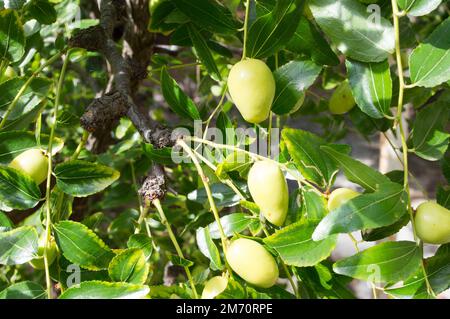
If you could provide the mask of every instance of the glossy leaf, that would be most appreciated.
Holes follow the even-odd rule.
[[[329,256],[333,250],[336,244],[337,236],[333,235],[320,241],[313,241],[311,237],[319,221],[306,220],[306,221],[297,222],[277,231],[272,235],[264,239],[265,244],[277,251],[283,261],[288,265],[299,267],[306,267],[315,265]]]
[[[57,186],[66,193],[78,197],[82,197],[97,193],[103,190],[119,178],[120,174],[118,171],[106,166],[89,162],[77,160],[73,160],[71,161],[65,162],[56,166],[54,171],[57,182]]]
[[[22,23],[19,16],[18,12],[13,10],[8,9],[6,10],[0,10],[0,60],[5,59],[11,62],[15,62],[21,59],[25,52],[25,37]]]
[[[87,281],[71,287],[62,293],[59,299],[141,299],[146,297],[150,290],[147,286],[130,284],[128,283],[113,283],[98,281]]]
[[[417,270],[420,264],[421,257],[421,253],[419,248],[415,242],[402,241],[396,242],[386,242],[370,248],[350,257],[340,260],[334,264],[333,269],[336,273],[362,280],[376,283],[385,282],[397,282],[406,279]]]
[[[363,112],[372,117],[379,119],[390,113],[389,110],[391,105],[392,91],[392,82],[390,74],[389,64],[387,60],[379,63],[364,63],[350,60],[346,60],[346,65],[353,96],[358,106]]]
[[[406,193],[401,185],[394,183],[389,183],[380,185],[378,190],[373,193],[360,195],[346,202],[328,214],[320,223],[317,227],[312,236],[314,240],[320,240],[325,238],[330,235],[340,233],[349,233],[358,230],[363,230],[390,225],[394,223],[407,212],[406,205]]]
[[[320,148],[327,154],[334,159],[339,166],[343,169],[345,175],[349,181],[353,182],[358,184],[364,188],[369,191],[374,191],[377,189],[377,185],[390,182],[390,181],[387,177],[376,170],[349,156],[333,149],[328,146],[321,146]]]
[[[242,213],[234,213],[221,217],[220,219],[224,232],[227,237],[230,237],[234,235],[234,233],[240,233],[249,227],[253,224],[258,221],[258,219],[248,214]],[[207,226],[210,232],[211,238],[216,239],[221,239],[218,224],[214,222]]]
[[[156,148],[151,144],[146,143],[143,145],[144,153],[148,158],[157,163],[164,164],[171,164],[173,163],[172,156],[172,148],[167,147],[159,149]]]
[[[394,50],[395,45],[393,28],[389,21],[382,16],[379,21],[370,16],[371,14],[364,5],[354,0],[342,0],[338,1],[330,0],[313,0],[308,3],[312,13],[317,23],[327,36],[331,38],[332,42],[336,44],[338,49],[348,57],[363,62],[380,62],[386,59]]]
[[[442,83],[450,80],[450,37],[448,36],[450,32],[450,18],[448,18],[440,24],[423,43],[414,49],[410,56],[409,64],[410,66],[411,80],[413,85],[425,87],[434,87]]]
[[[152,239],[148,236],[144,234],[132,234],[134,235],[130,236],[127,242],[127,247],[130,248],[137,248],[142,250],[144,254],[146,260],[148,260],[152,254],[153,250],[153,246]]]
[[[118,282],[126,282],[134,284],[143,284],[146,280],[149,273],[149,264],[146,263],[146,258],[142,249],[134,248],[130,248],[123,251],[113,258],[110,263],[108,267],[108,272],[112,280]]]
[[[10,220],[6,214],[0,211],[0,232],[2,232],[6,231],[11,230],[14,226],[13,222]]]
[[[23,281],[11,285],[0,292],[0,299],[42,299],[46,297],[46,293],[42,286],[37,283],[30,281]]]
[[[210,184],[212,195],[217,205],[223,207],[230,207],[235,206],[239,203],[241,199],[231,188],[224,184],[220,183],[215,183],[211,185]],[[200,188],[200,189],[193,191],[186,196],[189,200],[197,202],[203,204],[207,202],[207,196],[206,192],[204,188]],[[246,184],[240,183],[235,183],[244,193],[248,190]]]
[[[441,4],[442,0],[398,0],[398,6],[409,15],[414,16],[421,16],[426,15],[431,12],[433,11]]]
[[[41,199],[41,193],[39,187],[33,179],[17,170],[6,166],[0,166],[0,209],[6,211],[10,211],[13,209],[23,210],[35,207]]]
[[[306,90],[313,84],[323,68],[310,61],[292,61],[282,66],[274,72],[274,76],[276,84],[276,88],[275,97],[272,106],[272,111],[280,115],[289,113],[301,105],[304,99]]]
[[[32,0],[27,7],[28,13],[41,24],[51,24],[55,22],[57,17],[57,13],[53,5],[47,0]]]
[[[209,259],[211,263],[210,265],[213,270],[219,270],[223,268],[222,262],[221,260],[219,251],[212,239],[208,227],[204,228],[200,227],[196,232],[196,237],[197,245],[202,253]]]
[[[448,148],[450,136],[446,127],[450,114],[450,105],[445,101],[439,101],[427,106],[417,114],[414,124],[412,142],[413,140],[414,151],[417,155],[427,160],[433,161],[441,159],[444,155]]]
[[[190,118],[194,120],[201,120],[200,116],[196,106],[192,100],[186,95],[178,85],[174,79],[170,76],[164,67],[161,72],[161,87],[163,95],[166,101],[173,111],[179,115],[183,117]]]
[[[5,232],[0,232],[0,265],[14,265],[26,263],[37,256],[38,246],[38,235],[36,229],[30,226],[24,226]]]
[[[98,270],[107,269],[111,260],[115,255],[107,245],[91,230],[84,225],[73,221],[62,221],[54,226],[56,238],[59,247],[64,255],[69,261],[89,270]]]

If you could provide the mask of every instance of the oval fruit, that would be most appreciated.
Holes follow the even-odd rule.
[[[41,184],[47,178],[48,166],[48,159],[41,150],[37,149],[31,149],[22,153],[13,159],[9,165],[9,167],[16,169],[27,175],[29,175],[37,184]]]
[[[247,282],[256,286],[263,288],[268,288],[274,285],[279,275],[277,264],[274,258],[262,245],[255,241],[243,238],[239,238],[231,243],[226,252],[226,257],[229,264],[234,271]]]
[[[246,121],[252,123],[259,123],[267,119],[270,113],[271,108],[275,93],[275,81],[271,71],[263,61],[256,59],[246,59],[235,64],[231,69],[228,78],[228,88],[233,101],[236,105],[241,114]]]
[[[418,206],[415,217],[415,224],[417,236],[425,243],[436,244],[445,244],[450,242],[450,210],[432,201],[422,203]]]
[[[40,236],[39,240],[38,249],[38,253],[37,251],[38,256],[30,261],[30,264],[33,268],[41,270],[45,268],[44,256],[45,244],[46,244],[45,237],[45,233],[44,233]],[[54,239],[52,238],[51,237],[49,248],[47,252],[48,262],[50,266],[54,261],[57,255],[57,246]]]
[[[329,195],[328,202],[328,210],[330,211],[334,210],[349,200],[356,197],[360,195],[360,193],[348,188],[339,188],[335,190]]]
[[[213,299],[220,294],[225,290],[228,284],[228,280],[226,277],[222,276],[215,276],[208,280],[205,285],[202,294],[201,298],[204,299]]]
[[[255,202],[259,207],[261,212],[268,221],[277,226],[283,225],[287,214],[289,202],[289,196],[287,182],[282,172],[276,163],[267,160],[255,162],[248,173],[248,188]]]
[[[16,76],[16,74],[13,68],[9,66],[5,69],[5,70],[3,75],[0,75],[0,82],[6,81],[10,79],[11,79]]]
[[[329,109],[332,114],[344,114],[351,110],[355,106],[355,102],[354,98],[352,94],[350,85],[348,81],[344,81],[339,85],[333,93],[330,99],[329,104]]]

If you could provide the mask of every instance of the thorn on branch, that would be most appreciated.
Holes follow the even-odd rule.
[[[166,188],[165,177],[163,169],[160,165],[154,165],[151,173],[144,181],[141,188],[139,190],[139,194],[144,200],[144,202],[151,202],[157,199],[161,199],[165,196],[166,192]]]
[[[130,105],[129,104],[126,96],[117,91],[118,92],[109,93],[99,98],[93,100],[84,113],[81,118],[80,121],[82,127],[89,132],[93,132],[111,127],[111,124],[115,122],[127,114]]]

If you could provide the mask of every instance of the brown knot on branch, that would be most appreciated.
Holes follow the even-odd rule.
[[[128,98],[120,92],[109,93],[99,98],[93,100],[89,106],[86,109],[80,120],[81,126],[86,130],[91,133],[99,130],[109,128],[114,123],[127,114],[129,107]]]
[[[166,147],[170,147],[174,145],[176,141],[174,140],[173,139],[172,134],[172,130],[168,128],[158,124],[150,132],[150,136],[147,138],[156,149],[160,149]]]
[[[161,166],[156,164],[152,167],[152,171],[150,175],[145,179],[139,191],[139,195],[144,199],[144,202],[151,202],[157,199],[161,199],[165,196],[166,190],[166,186],[164,172]]]
[[[83,48],[89,51],[103,51],[104,49],[106,34],[104,30],[100,25],[96,25],[82,30],[78,30],[74,35],[69,41],[69,47],[74,48]]]

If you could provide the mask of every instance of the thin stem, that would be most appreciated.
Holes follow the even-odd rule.
[[[2,81],[4,74],[6,71],[7,67],[9,63],[6,59],[1,59],[0,62],[0,82]]]
[[[50,65],[54,62],[61,57],[64,52],[65,51],[61,51],[59,52],[53,56],[34,72],[27,80],[22,86],[18,93],[16,95],[6,111],[1,122],[0,123],[0,129],[3,128],[6,123],[9,116],[14,109],[22,95],[23,95],[33,80],[46,67]]]
[[[83,131],[83,136],[82,134],[81,140],[77,147],[75,151],[72,155],[70,159],[73,160],[77,159],[79,155],[83,149],[86,143],[89,136],[89,132],[87,131]]]
[[[135,190],[135,191],[138,195],[139,208],[140,214],[137,222],[137,226],[135,230],[135,234],[136,234],[140,233],[141,229],[141,224],[144,222],[148,212],[148,208],[143,204],[141,196],[140,197],[138,193],[139,190],[135,172],[135,169],[133,161],[130,161],[130,164],[132,179]]]
[[[172,70],[179,69],[196,66],[200,64],[196,62],[193,63],[189,63],[177,65],[165,66],[166,70]],[[152,69],[151,72],[157,72],[161,71],[163,67],[159,67],[161,68]]]
[[[268,150],[268,156],[270,159],[271,155],[271,141],[272,133],[271,135],[272,127],[273,117],[273,113],[271,110],[269,116],[268,134],[268,146],[267,144]]]
[[[66,56],[62,67],[58,83],[54,105],[53,115],[54,121],[51,129],[49,138],[47,154],[48,158],[48,167],[46,187],[46,235],[44,253],[44,259],[46,282],[48,300],[52,298],[51,281],[49,270],[48,254],[48,250],[50,245],[51,229],[51,187],[52,165],[52,158],[53,160],[52,152],[54,136],[57,123],[58,109],[65,76],[69,60],[70,50]]]
[[[356,252],[359,253],[360,251],[359,247],[358,246],[358,242],[354,236],[350,233],[348,233],[349,238],[350,238],[354,245]]]
[[[396,59],[398,71],[399,83],[399,91],[397,111],[396,121],[398,124],[401,140],[403,156],[404,174],[404,188],[407,195],[407,208],[409,213],[413,231],[414,238],[421,250],[422,256],[421,266],[426,284],[428,293],[433,296],[435,295],[429,282],[423,260],[423,244],[418,238],[416,233],[413,209],[412,210],[409,182],[408,155],[408,148],[406,140],[405,130],[403,124],[402,115],[405,84],[401,56],[400,37],[399,14],[398,6],[396,0],[391,0],[393,11],[393,17],[395,37]]]
[[[203,135],[203,139],[205,139],[207,136],[208,130],[210,123],[218,111],[222,108],[223,102],[224,102],[227,90],[227,84],[225,84],[221,97],[217,105],[209,117],[205,122],[205,130]]]
[[[294,293],[297,299],[299,298],[299,295],[298,290],[290,272],[288,268],[281,258],[280,259],[282,267],[287,275],[289,281],[292,287]]]
[[[152,203],[156,208],[160,216],[161,220],[161,221],[166,228],[170,238],[174,246],[177,253],[180,258],[185,259],[184,255],[173,232],[171,228],[171,226],[166,217],[163,209],[159,200],[160,199],[155,199]],[[189,267],[185,266],[184,267],[185,271],[191,286],[194,296],[195,300],[196,299],[200,298],[198,296],[193,278],[189,269]]]
[[[245,14],[243,30],[244,31],[243,46],[242,59],[240,60],[244,60],[246,57],[246,51],[248,32],[248,26],[249,14],[250,4],[250,0],[246,0],[245,10]]]

